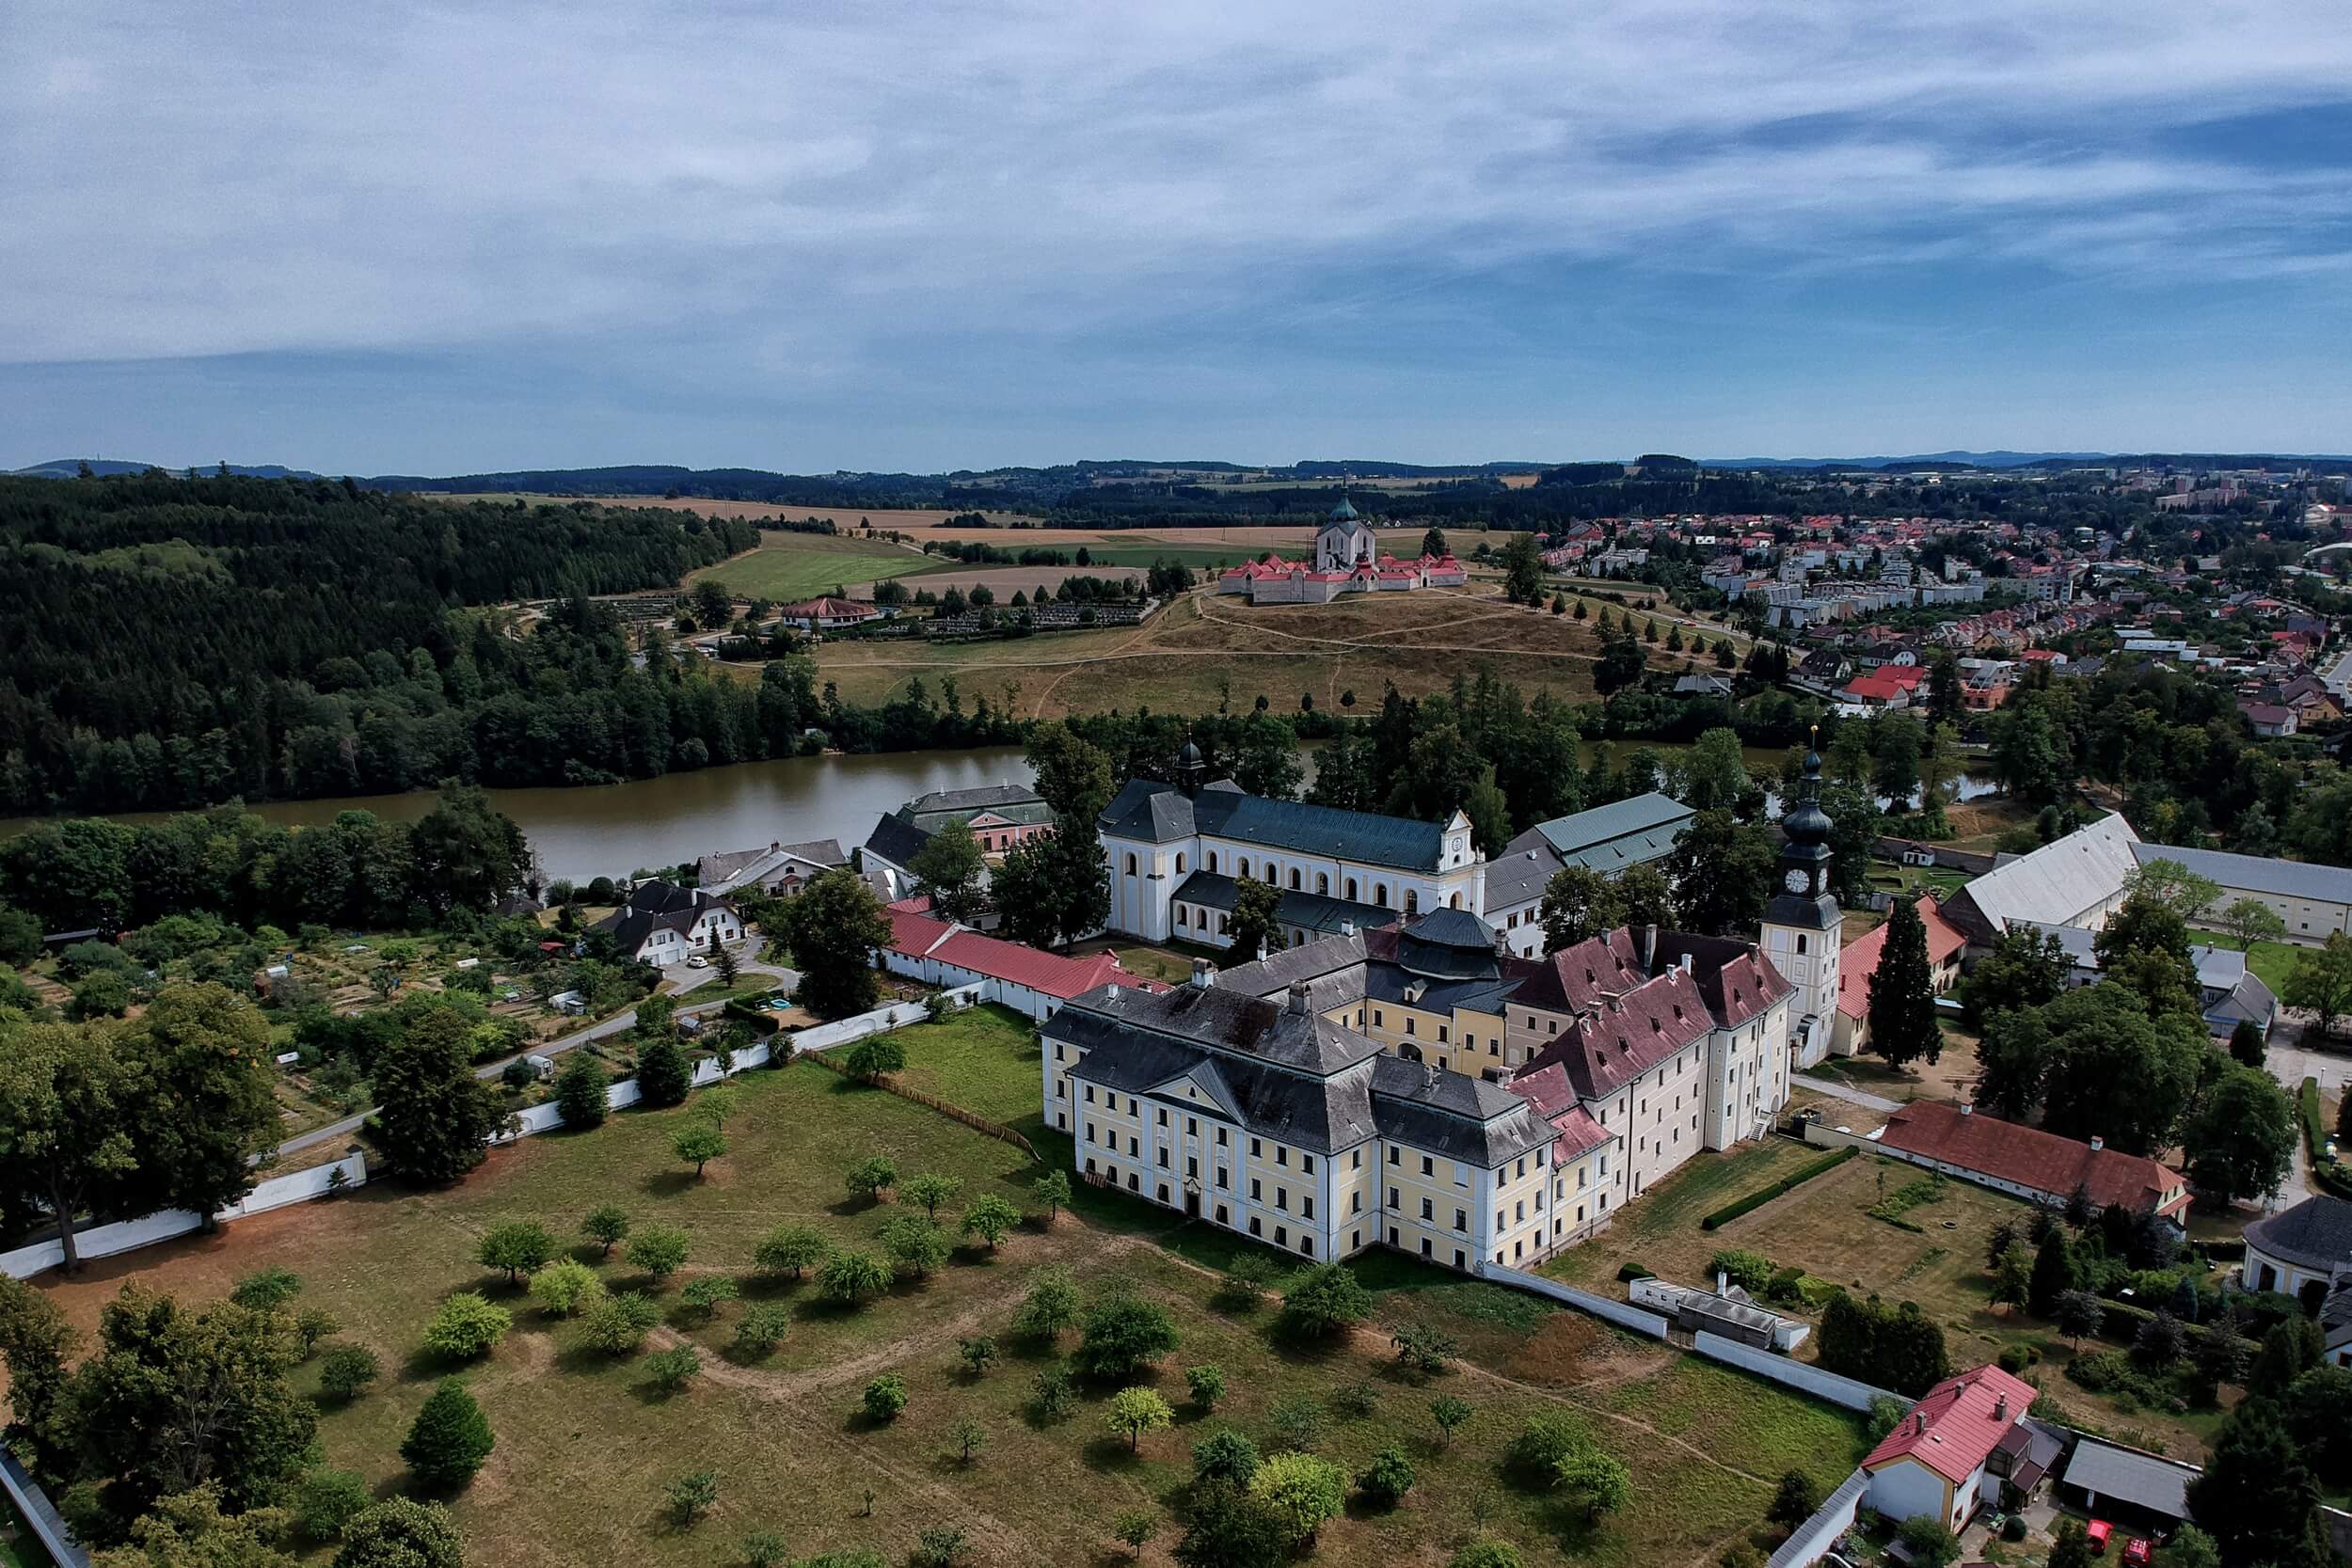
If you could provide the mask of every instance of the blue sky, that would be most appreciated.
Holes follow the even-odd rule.
[[[1470,5],[772,3],[354,6],[16,0],[0,27],[0,467],[72,454],[426,473],[628,462],[913,470],[1118,456],[1418,460],[1895,452],[1956,448],[2332,451],[2352,447],[2352,13],[2338,0],[2107,4],[1965,0]]]

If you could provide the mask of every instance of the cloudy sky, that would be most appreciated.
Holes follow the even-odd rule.
[[[2342,0],[1550,0],[1525,6],[1199,0],[945,5],[878,0],[326,6],[311,0],[16,0],[0,6],[0,467],[74,454],[424,473],[627,462],[914,470],[1104,457],[1491,459],[1897,452],[1952,448],[2347,451],[2352,427],[2352,8]]]

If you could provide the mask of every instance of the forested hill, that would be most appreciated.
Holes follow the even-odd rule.
[[[559,650],[501,636],[462,607],[662,586],[756,542],[754,528],[655,510],[446,502],[364,491],[342,482],[137,475],[65,481],[0,477],[0,624],[12,676],[0,700],[0,810],[120,809],[432,783],[435,766],[461,759],[450,736],[424,746],[416,737],[502,687],[548,684],[538,666]],[[628,660],[583,624],[575,655]]]

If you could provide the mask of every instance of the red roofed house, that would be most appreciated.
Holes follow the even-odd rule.
[[[870,604],[832,595],[781,606],[777,613],[779,624],[805,630],[821,631],[860,625],[882,616],[883,610]]]
[[[1146,990],[1160,989],[1123,971],[1116,955],[1106,952],[1073,958],[984,935],[961,926],[914,913],[898,912],[894,905],[889,915],[893,930],[892,944],[879,956],[885,970],[944,990],[978,985],[983,1000],[994,1002],[1042,1022],[1069,999],[1100,986],[1120,981]]]
[[[2134,1212],[2150,1212],[2177,1221],[2191,1202],[2184,1176],[2153,1159],[2108,1149],[2095,1137],[2087,1143],[1988,1116],[1975,1116],[1969,1106],[1922,1099],[1895,1113],[1874,1141],[1882,1151],[1923,1166],[2044,1204],[2062,1205],[2079,1185],[2100,1209],[2120,1204]]]
[[[1842,949],[1831,1050],[1838,1055],[1854,1055],[1867,1048],[1869,984],[1883,955],[1887,927],[1883,923]],[[1935,898],[1922,895],[1915,906],[1925,927],[1931,980],[1936,994],[1945,994],[1957,983],[1966,936],[1943,917]]]
[[[1909,705],[1913,692],[1924,680],[1927,672],[1918,667],[1887,664],[1856,677],[1839,689],[1837,695],[1847,701],[1880,709],[1899,709]]]
[[[2001,1488],[2008,1477],[1990,1463],[2021,1425],[2037,1392],[2029,1384],[1991,1365],[1950,1378],[1929,1390],[1861,1463],[1867,1479],[1867,1506],[1894,1521],[1933,1517],[1956,1533],[1979,1508],[1998,1507]]]

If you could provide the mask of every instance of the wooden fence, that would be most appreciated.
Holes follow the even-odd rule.
[[[807,1057],[838,1075],[866,1083],[946,1116],[986,1134],[1018,1148],[1033,1161],[1043,1163],[1030,1140],[1014,1129],[981,1117],[946,1100],[899,1084],[890,1075],[866,1080],[819,1052],[808,1053]]]

